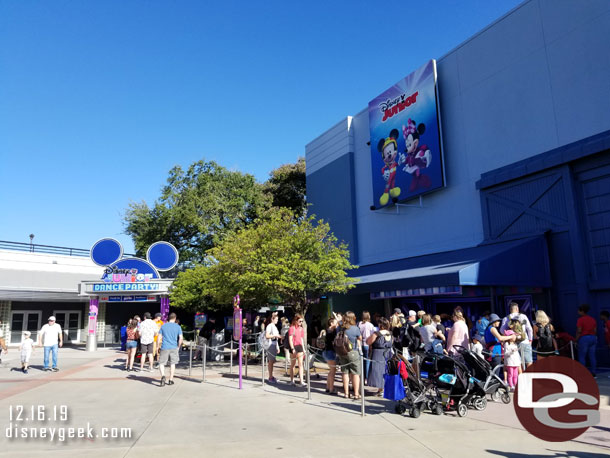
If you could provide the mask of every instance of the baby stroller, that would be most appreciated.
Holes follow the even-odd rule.
[[[474,380],[465,364],[452,357],[433,354],[427,354],[423,359],[420,371],[421,376],[423,380],[427,380],[429,385],[436,387],[439,393],[446,411],[451,411],[455,410],[460,417],[466,416],[468,412],[468,407],[471,406],[478,410],[484,410],[487,405],[486,393]]]
[[[500,365],[493,369],[487,360],[482,358],[477,354],[463,346],[455,345],[454,347],[458,352],[471,372],[476,384],[482,388],[486,394],[490,395],[493,401],[497,401],[502,400],[503,403],[508,404],[511,400],[507,384],[497,375],[503,366]]]
[[[389,364],[396,365],[399,360],[405,363],[408,377],[402,379],[405,390],[405,398],[398,401],[395,407],[395,412],[401,415],[408,411],[410,416],[417,419],[421,414],[422,410],[426,408],[436,415],[443,415],[442,399],[435,387],[424,383],[420,377],[417,368],[402,355],[396,355]]]

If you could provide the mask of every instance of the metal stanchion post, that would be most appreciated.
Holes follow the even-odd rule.
[[[232,374],[233,362],[233,339],[231,336],[230,356],[230,374]]]
[[[261,353],[262,371],[262,377],[261,379],[262,383],[263,388],[264,386],[265,368],[265,353],[264,348],[261,347]]]
[[[203,382],[207,381],[206,380],[206,371],[207,351],[207,345],[208,344],[204,343],[203,348],[203,362],[202,366],[203,376]]]
[[[248,375],[248,358],[249,360],[248,348],[249,344],[247,343],[245,343],[245,352],[244,356],[245,362],[245,376],[247,379]]]
[[[189,363],[189,376],[191,376],[192,364],[193,357],[192,354],[193,343],[191,342],[190,346]]]
[[[570,341],[569,344],[570,344],[571,358],[573,361],[574,359],[574,346],[573,341]]]
[[[526,365],[524,355],[523,345],[519,345],[519,348],[521,360],[522,369],[525,371],[526,369]]]
[[[311,389],[310,374],[309,355],[309,351],[307,343],[305,346],[305,358],[307,381],[307,397],[310,402],[311,400]]]
[[[361,394],[360,392],[361,400],[361,416],[364,417],[365,415],[365,406],[364,385],[364,356],[361,352],[360,357],[360,371],[361,375],[360,380],[360,388]],[[354,391],[355,389],[357,387],[354,387]]]

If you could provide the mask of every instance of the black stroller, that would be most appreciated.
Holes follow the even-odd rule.
[[[497,375],[503,366],[500,365],[493,369],[488,361],[482,358],[477,354],[470,350],[462,346],[454,345],[454,347],[459,353],[470,370],[474,379],[476,384],[484,390],[486,394],[491,396],[492,400],[496,401],[500,400],[507,405],[511,400],[507,384]]]
[[[427,354],[424,358],[421,365],[420,372],[422,380],[427,380],[428,385],[435,387],[439,394],[443,405],[446,411],[456,411],[459,417],[463,417],[467,415],[469,405],[478,410],[484,410],[487,405],[486,393],[475,381],[466,365],[462,362],[453,357],[433,354]]]
[[[408,377],[402,379],[405,390],[405,398],[398,401],[395,407],[395,412],[401,415],[408,411],[410,416],[414,418],[418,418],[426,407],[434,414],[439,415],[443,415],[443,407],[440,394],[434,386],[425,384],[420,377],[417,365],[414,366],[408,359],[401,355],[396,355],[393,364],[397,364],[398,358],[404,362],[406,366]]]

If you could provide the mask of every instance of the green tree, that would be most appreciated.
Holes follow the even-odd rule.
[[[205,256],[205,252],[220,242],[228,234],[245,226],[260,216],[271,205],[270,198],[252,175],[228,170],[214,162],[198,161],[189,166],[185,172],[179,165],[172,169],[160,197],[151,209],[146,203],[131,203],[125,215],[125,232],[131,235],[138,255],[143,256],[150,245],[156,241],[163,240],[171,243],[179,250],[181,263],[201,263]]]
[[[264,189],[267,194],[271,196],[273,206],[278,207],[288,208],[296,215],[300,217],[306,214],[306,173],[305,158],[301,157],[293,164],[285,164],[275,169],[270,173],[270,177],[264,185]]]
[[[349,252],[346,246],[339,243],[327,224],[320,220],[316,222],[313,216],[306,218],[298,218],[288,209],[273,208],[262,218],[255,223],[228,236],[208,252],[206,263],[187,272],[180,273],[175,281],[172,292],[172,302],[174,306],[192,309],[200,304],[211,308],[212,300],[217,308],[230,304],[234,295],[240,293],[243,308],[256,308],[267,304],[271,298],[277,298],[284,303],[290,305],[299,313],[305,313],[310,302],[327,293],[344,293],[353,287],[354,279],[348,277],[346,271],[355,268],[349,261]]]

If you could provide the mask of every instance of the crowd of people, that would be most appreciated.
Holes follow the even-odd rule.
[[[135,358],[137,353],[141,354],[139,371],[153,371],[153,365],[155,361],[160,374],[160,386],[173,385],[176,365],[179,361],[179,351],[183,341],[183,334],[175,313],[170,313],[167,322],[163,322],[161,313],[157,313],[153,321],[151,313],[145,312],[143,321],[138,314],[130,319],[126,325],[125,336],[126,359],[124,369],[129,372],[136,370],[134,366]],[[166,379],[165,368],[169,363],[169,373]],[[148,367],[145,366],[148,359]]]
[[[335,393],[335,375],[338,367],[342,374],[342,390],[340,396],[359,399],[362,394],[360,390],[360,377],[364,377],[364,384],[374,390],[374,394],[381,395],[384,387],[384,375],[387,362],[395,350],[407,356],[420,352],[457,355],[461,347],[468,349],[489,361],[493,368],[504,365],[501,372],[510,388],[514,389],[519,374],[535,360],[557,355],[574,356],[596,376],[596,355],[597,321],[588,315],[589,307],[585,303],[578,308],[579,318],[576,324],[576,336],[572,337],[558,326],[553,325],[549,316],[542,310],[537,310],[533,324],[527,315],[520,312],[518,303],[512,302],[509,306],[509,313],[503,318],[494,313],[485,312],[475,322],[471,322],[459,306],[455,308],[451,317],[430,314],[423,310],[409,310],[406,315],[397,307],[388,319],[376,313],[371,320],[370,312],[365,311],[357,323],[355,313],[333,314],[317,341],[323,356],[330,367],[325,392]],[[600,317],[604,324],[606,343],[610,348],[610,318],[608,312],[602,312]],[[361,353],[364,357],[364,364],[361,370],[359,362]],[[575,345],[570,348],[570,341]]]

